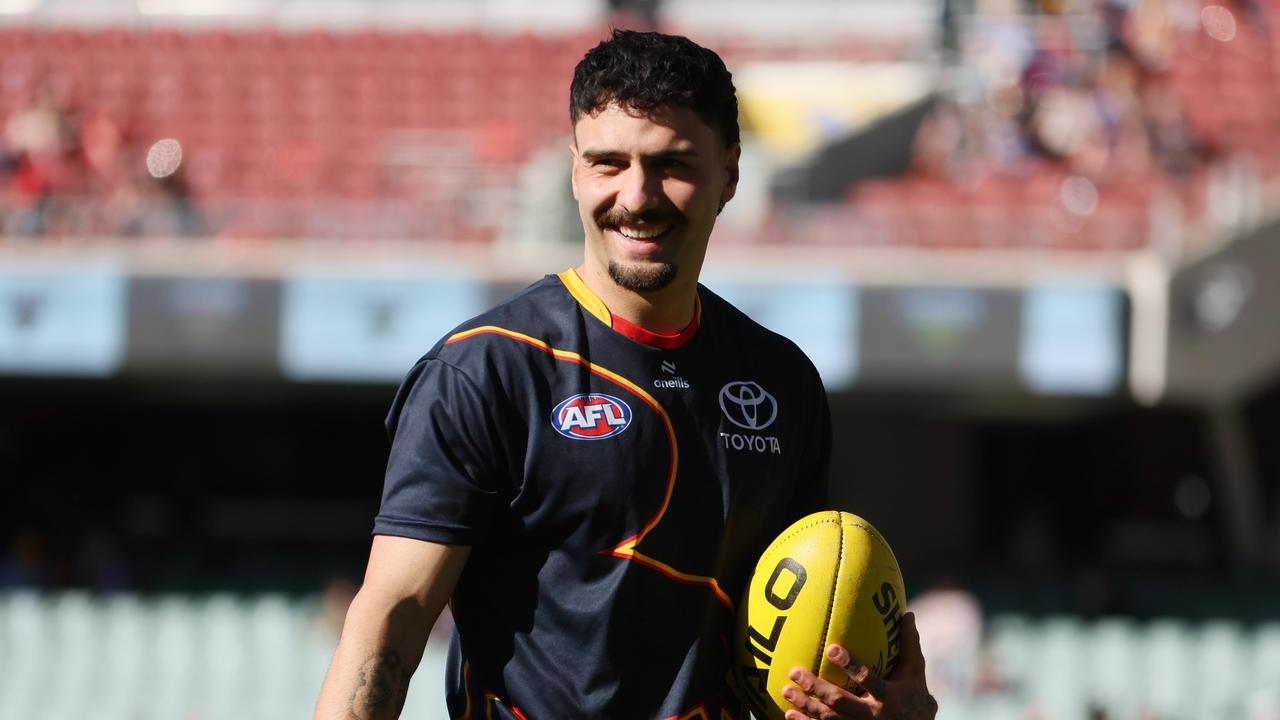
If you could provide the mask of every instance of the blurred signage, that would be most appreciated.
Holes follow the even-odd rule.
[[[835,140],[846,136],[923,99],[930,93],[932,82],[926,69],[915,63],[788,62],[748,63],[734,71],[743,120],[770,154],[780,158],[800,158]]]
[[[1178,396],[1219,400],[1248,394],[1275,382],[1280,364],[1280,320],[1276,319],[1280,302],[1280,222],[1274,222],[1227,245],[1210,255],[1177,271],[1170,284],[1170,305],[1168,359],[1169,390]]]
[[[859,358],[858,347],[860,294],[857,288],[845,282],[815,278],[805,283],[746,282],[741,280],[708,279],[707,286],[759,323],[795,342],[816,366],[828,390],[841,390],[850,387],[859,373]]]
[[[0,373],[23,375],[69,376],[108,376],[118,369],[124,356],[126,317],[125,309],[126,279],[115,267],[103,264],[79,264],[63,262],[55,266],[19,266],[0,269]]]
[[[118,371],[207,375],[282,375],[289,380],[329,382],[393,382],[453,328],[524,286],[487,282],[459,268],[408,265],[306,266],[279,280],[243,277],[126,277],[99,263],[6,267],[0,271],[0,375],[105,376]],[[1054,395],[1107,395],[1121,390],[1126,370],[1127,299],[1122,289],[1088,281],[1050,282],[1028,288],[937,286],[863,287],[821,272],[799,280],[712,274],[706,284],[758,322],[794,341],[810,357],[829,389],[911,387],[959,392],[1021,387],[1035,393]],[[1236,281],[1244,272],[1206,271],[1182,283],[1198,293],[1174,291],[1176,321],[1182,296],[1195,298],[1200,335],[1222,338],[1243,327],[1255,338],[1266,335],[1269,318],[1254,318],[1246,290],[1256,294],[1259,283]],[[1186,383],[1186,371],[1173,361],[1173,380]],[[1173,341],[1188,346],[1185,335],[1174,322]]]
[[[859,354],[862,360],[860,383],[871,385],[944,385],[961,391],[963,383],[985,386],[1008,383],[1016,368],[1019,292],[1013,289],[931,286],[874,288],[864,290]]]
[[[127,365],[130,370],[193,373],[230,371],[273,374],[277,371],[276,345],[279,311],[279,286],[276,280],[212,277],[141,277],[131,280],[129,294],[130,331]]]
[[[1098,284],[1064,282],[1022,289],[1010,288],[928,286],[867,289],[863,294],[860,352],[863,364],[859,383],[895,386],[947,387],[954,390],[1021,386],[1038,394],[1103,395],[1119,391],[1124,378],[1125,304],[1122,290]]]
[[[414,363],[455,326],[486,309],[489,297],[486,284],[466,278],[466,272],[432,268],[417,272],[400,267],[364,266],[354,270],[339,266],[302,269],[285,278],[281,291],[280,365],[285,377],[295,380],[383,382],[400,380]]]
[[[1124,295],[1119,289],[1099,285],[1063,284],[1029,288],[1024,293],[1019,336],[1018,375],[1025,386],[1035,392],[1049,394],[1104,395],[1118,391],[1124,378]]]

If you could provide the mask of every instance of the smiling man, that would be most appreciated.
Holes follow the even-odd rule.
[[[616,31],[578,64],[571,88],[573,187],[585,231],[584,260],[579,266],[545,278],[505,303],[459,327],[422,358],[405,379],[387,420],[392,446],[365,582],[352,605],[316,710],[316,718],[396,718],[431,627],[447,601],[456,621],[446,682],[449,716],[456,718],[645,718],[718,720],[747,717],[731,686],[734,605],[762,548],[790,522],[825,505],[831,434],[825,394],[815,369],[793,343],[759,326],[697,282],[715,219],[736,190],[740,149],[734,88],[720,57],[680,36]],[[856,695],[797,668],[793,717],[931,719],[935,706],[924,685],[918,638],[908,614],[900,664],[892,678],[877,678],[833,645],[832,655],[866,692]]]
[[[575,124],[573,186],[586,233],[585,260],[577,271],[616,314],[631,315],[648,327],[674,331],[691,322],[698,278],[716,214],[735,193],[740,147],[735,140],[729,145],[690,108],[667,106],[643,109],[610,100],[607,105],[584,112]]]

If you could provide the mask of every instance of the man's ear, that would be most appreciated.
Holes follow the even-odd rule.
[[[570,142],[569,149],[572,157],[571,178],[571,183],[573,195],[575,202],[578,198],[577,177],[579,162],[578,150],[576,146],[576,142]]]
[[[722,206],[734,197],[739,179],[739,162],[741,154],[741,143],[736,143],[725,150],[725,161],[724,168],[727,178],[720,200]]]

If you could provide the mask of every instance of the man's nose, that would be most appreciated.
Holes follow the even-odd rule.
[[[662,192],[661,187],[661,175],[646,168],[640,163],[633,163],[623,174],[621,185],[618,192],[617,203],[633,214],[638,214],[655,207],[659,204]]]

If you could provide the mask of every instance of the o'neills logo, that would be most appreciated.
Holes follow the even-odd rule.
[[[579,440],[598,440],[618,435],[629,426],[632,416],[631,410],[625,402],[613,396],[593,393],[575,395],[560,402],[552,411],[551,422],[556,431],[566,437]]]
[[[661,389],[687,389],[691,387],[689,382],[677,374],[677,369],[675,363],[671,361],[662,361],[660,366],[662,373],[670,377],[665,379],[661,378],[653,380],[653,387]]]

